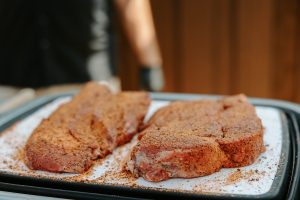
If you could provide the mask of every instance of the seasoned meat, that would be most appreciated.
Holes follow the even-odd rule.
[[[237,95],[228,97],[218,101],[207,100],[189,101],[183,101],[175,102],[158,110],[144,127],[144,129],[140,136],[140,140],[137,145],[133,148],[130,159],[127,163],[127,169],[133,173],[136,177],[140,176],[150,181],[160,181],[175,177],[189,178],[207,175],[218,171],[223,167],[239,167],[251,164],[264,151],[263,140],[263,129],[261,121],[257,116],[254,107],[247,102],[247,98],[243,95]]]
[[[94,160],[101,158],[112,152],[114,148],[129,141],[137,131],[142,124],[144,117],[147,112],[150,103],[150,99],[147,93],[141,92],[123,92],[113,95],[107,87],[94,82],[91,82],[86,84],[80,92],[69,102],[61,106],[53,113],[48,118],[43,120],[30,137],[25,147],[25,162],[28,167],[32,169],[49,171],[54,172],[66,172],[81,173],[90,168]]]

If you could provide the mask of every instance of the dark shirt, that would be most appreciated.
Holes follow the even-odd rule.
[[[90,44],[92,37],[91,23],[93,22],[93,0],[4,0],[0,2],[0,84],[7,85],[37,87],[63,83],[75,83],[88,81],[90,78],[87,68],[87,60],[92,51]],[[101,8],[105,9],[108,7],[104,6]]]

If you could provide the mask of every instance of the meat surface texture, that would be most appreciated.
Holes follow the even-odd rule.
[[[150,99],[147,93],[143,92],[123,92],[116,94],[112,94],[110,90],[104,85],[99,84],[95,82],[88,82],[81,90],[71,101],[62,105],[46,119],[44,119],[29,138],[25,147],[24,156],[25,163],[30,169],[51,171],[52,172],[62,172],[81,173],[89,169],[95,160],[103,157],[112,152],[114,148],[131,140],[134,135],[142,124],[150,103]]]
[[[263,129],[261,121],[257,116],[255,109],[247,100],[246,95],[242,95],[230,96],[218,101],[209,100],[187,101],[181,101],[170,103],[169,105],[158,110],[150,119],[139,136],[139,142],[133,149],[126,167],[130,171],[137,177],[142,177],[147,180],[152,181],[160,181],[175,177],[190,178],[208,175],[220,170],[222,167],[227,168],[240,167],[252,164],[259,155],[264,151],[263,138]]]

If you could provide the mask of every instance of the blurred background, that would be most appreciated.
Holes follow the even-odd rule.
[[[151,0],[152,7],[157,34],[162,53],[166,82],[164,91],[196,93],[221,94],[232,94],[242,92],[250,96],[283,99],[300,103],[300,2],[295,0],[171,0]],[[131,66],[130,73],[123,72],[121,76],[135,76],[137,72],[134,58],[131,53],[123,51],[121,58],[122,65]],[[138,86],[134,78],[123,82],[123,87],[127,89],[133,89]],[[127,49],[127,43],[123,39],[119,49]]]
[[[23,1],[14,0],[5,2],[0,11],[2,28],[0,28],[0,64],[1,68],[0,79],[0,112],[12,106],[2,102],[22,102],[16,96],[28,100],[43,95],[60,92],[79,87],[81,83],[90,80],[105,80],[116,86],[117,89],[130,90],[144,89],[154,91],[229,95],[239,93],[244,93],[249,96],[287,100],[300,103],[300,2],[296,0],[134,0],[119,0],[109,1],[103,0],[75,1],[67,0],[61,1],[37,0]],[[16,85],[9,77],[9,73],[15,79]],[[25,71],[31,66],[37,67],[30,71]],[[148,49],[144,48],[146,41],[149,41]],[[70,75],[66,80],[62,75]],[[59,67],[67,69],[61,72]],[[47,82],[37,82],[42,81],[48,78]],[[89,72],[80,70],[86,68]],[[81,75],[80,79],[74,78]],[[23,88],[35,88],[21,90]],[[14,69],[19,64],[19,68]]]

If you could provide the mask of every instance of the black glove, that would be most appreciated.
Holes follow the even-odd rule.
[[[152,67],[142,66],[140,69],[140,85],[141,89],[149,91],[159,91],[163,89],[164,83],[164,79],[163,72],[161,67]]]

